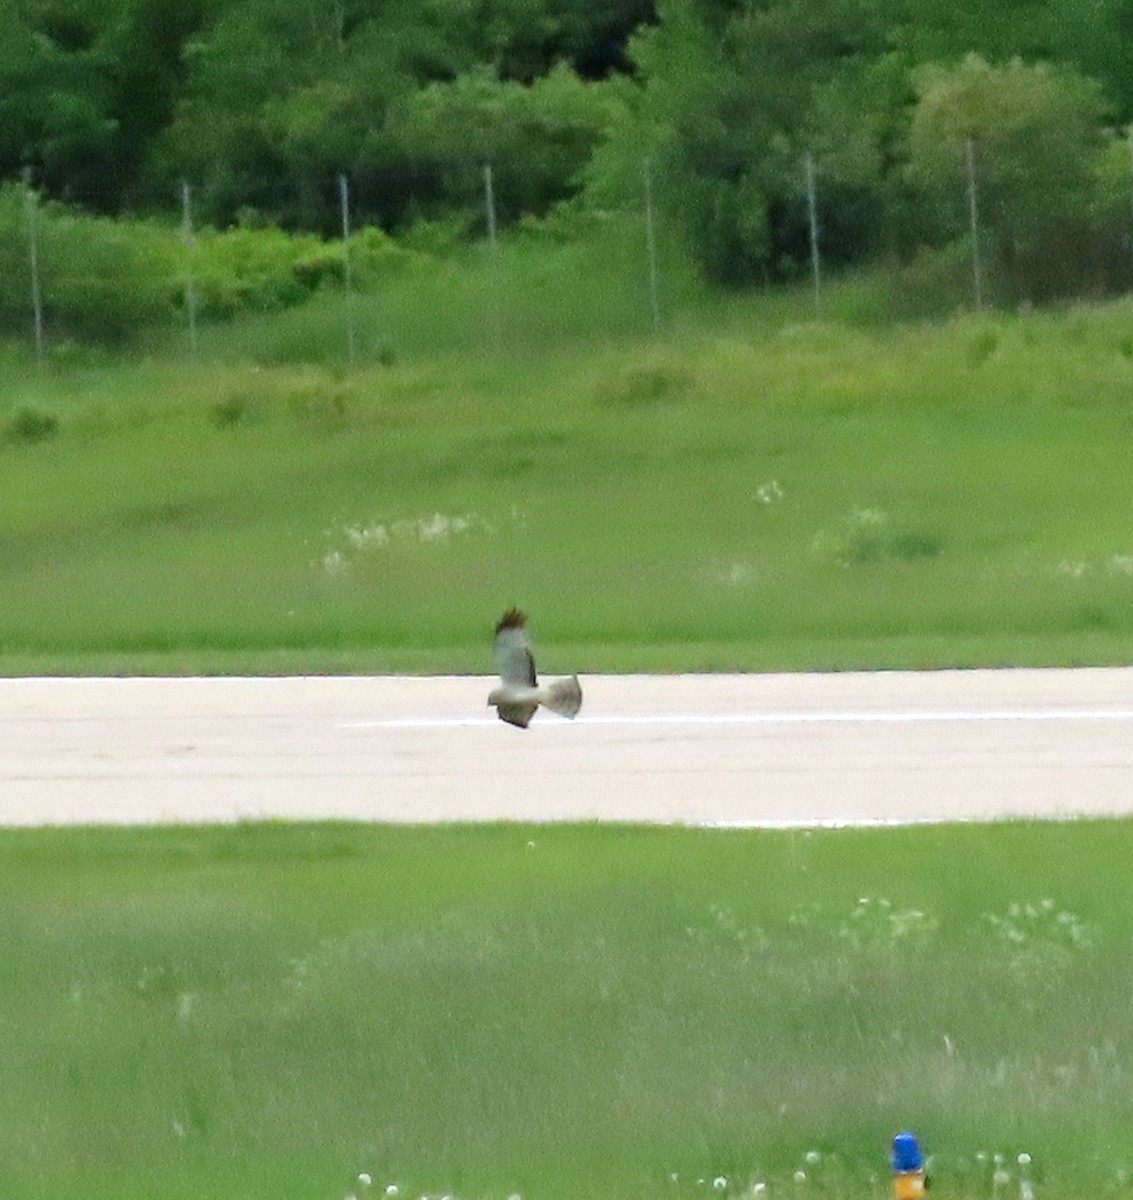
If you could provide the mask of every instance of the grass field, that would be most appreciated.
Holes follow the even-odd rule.
[[[885,1197],[886,1144],[904,1126],[923,1135],[939,1193],[968,1200],[1071,1200],[1131,1193],[1133,913],[1126,884],[1133,824],[1093,823],[803,833],[589,827],[380,828],[339,825],[0,831],[0,1196],[100,1200],[379,1197],[680,1200],[731,1195]],[[357,297],[358,363],[347,368],[341,297],[203,332],[201,362],[190,364],[163,343],[133,361],[59,349],[43,370],[9,346],[0,359],[0,672],[487,671],[491,621],[512,602],[529,608],[547,668],[582,671],[1127,663],[1133,643],[1132,303],[1047,314],[958,316],[909,327],[885,319],[877,288],[850,281],[828,292],[822,323],[808,318],[805,297],[713,298],[666,270],[664,334],[655,337],[639,280],[616,243],[515,252]],[[593,285],[613,261],[620,286]]]
[[[703,306],[660,339],[613,328],[606,343],[584,338],[458,355],[407,352],[387,366],[281,362],[282,326],[216,333],[215,362],[58,363],[41,372],[16,356],[0,362],[0,670],[81,670],[486,670],[485,631],[503,606],[518,602],[532,611],[541,645],[586,670],[815,668],[1128,662],[1133,628],[1133,494],[1129,487],[1133,353],[1128,302],[1051,314],[962,316],[917,327],[791,320],[782,302]],[[319,300],[304,316],[319,331]],[[275,349],[258,363],[252,345]]]
[[[0,1188],[6,1197],[106,1200],[379,1196],[393,1183],[402,1197],[637,1197],[643,1200],[747,1195],[885,1197],[887,1140],[903,1126],[921,1133],[941,1196],[1015,1200],[1024,1178],[1038,1197],[1127,1196],[1131,1187],[1133,911],[1126,882],[1133,832],[1127,821],[817,832],[730,832],[585,826],[388,828],[339,825],[0,833]]]

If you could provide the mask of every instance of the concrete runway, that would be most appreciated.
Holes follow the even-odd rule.
[[[772,826],[1133,813],[1133,669],[801,675],[587,677],[582,715],[574,723],[540,713],[527,732],[505,726],[486,708],[487,678],[0,679],[0,824],[200,822],[258,818],[341,818],[386,821],[603,819]]]

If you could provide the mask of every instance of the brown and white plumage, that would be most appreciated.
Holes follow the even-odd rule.
[[[487,704],[496,706],[499,719],[523,728],[527,727],[538,707],[542,705],[564,717],[573,718],[580,710],[582,695],[577,676],[556,680],[542,687],[538,682],[524,612],[512,607],[503,614],[496,626],[493,648],[501,682],[489,695]]]

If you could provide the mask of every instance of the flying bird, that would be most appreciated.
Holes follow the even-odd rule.
[[[495,706],[499,719],[525,729],[540,704],[563,717],[574,718],[581,707],[582,693],[577,676],[559,679],[545,685],[539,685],[526,624],[526,614],[515,608],[509,608],[496,625],[493,651],[502,683],[492,690],[488,698],[488,706]]]

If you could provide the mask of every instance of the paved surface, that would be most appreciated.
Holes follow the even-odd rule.
[[[612,819],[732,824],[842,823],[1133,812],[1133,669],[1103,670],[585,678],[583,714],[573,723],[540,713],[526,732],[499,723],[484,705],[491,680],[480,678],[389,678],[0,680],[0,824],[196,821],[270,817],[426,821],[461,819]]]

